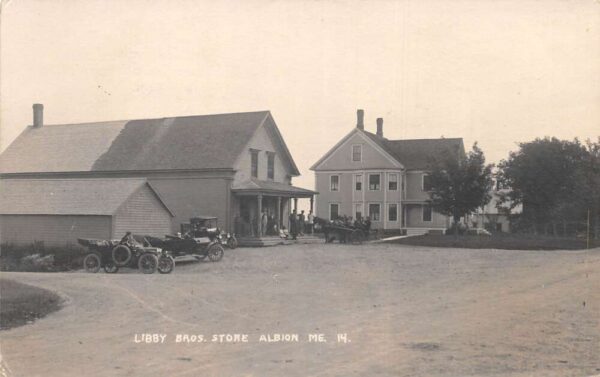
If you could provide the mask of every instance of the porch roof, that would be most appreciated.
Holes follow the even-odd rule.
[[[253,178],[251,179],[240,183],[233,186],[231,191],[239,195],[254,195],[261,194],[269,196],[281,196],[288,197],[309,198],[318,193],[314,191],[278,182],[268,181],[264,181]]]

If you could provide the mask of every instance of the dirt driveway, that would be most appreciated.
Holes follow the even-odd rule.
[[[69,300],[63,309],[35,323],[0,333],[2,355],[13,376],[430,376],[584,376],[600,374],[600,251],[503,251],[422,248],[394,245],[343,246],[318,244],[228,251],[222,262],[178,265],[172,275],[59,273],[55,274],[3,273],[4,277],[58,291]],[[298,334],[298,342],[260,342],[261,335],[276,334]],[[212,342],[214,334],[247,334],[246,342]],[[177,334],[198,335],[204,335],[205,342],[177,343]],[[148,334],[165,334],[164,343],[136,343]],[[309,334],[320,334],[327,342],[308,341]],[[347,334],[347,342],[337,340],[337,334]]]

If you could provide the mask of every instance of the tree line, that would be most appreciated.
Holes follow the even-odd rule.
[[[536,233],[551,233],[557,235],[561,226],[565,230],[568,223],[587,224],[588,219],[595,238],[599,238],[600,218],[600,136],[596,142],[589,140],[583,143],[577,139],[570,141],[547,137],[518,144],[518,150],[513,152],[496,166],[486,163],[484,153],[475,143],[470,151],[464,154],[448,151],[439,158],[430,161],[430,202],[435,210],[454,219],[455,230],[460,219],[487,204],[490,200],[495,178],[499,186],[505,189],[500,192],[499,210],[509,215],[515,207],[522,206],[522,212],[511,216],[515,230]]]

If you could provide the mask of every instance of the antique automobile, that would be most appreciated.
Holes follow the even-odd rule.
[[[168,251],[173,257],[191,256],[199,260],[202,260],[208,257],[211,262],[216,262],[222,259],[224,252],[224,248],[218,240],[211,240],[208,236],[202,237],[194,237],[192,233],[188,232],[183,235],[168,235],[163,239],[147,236],[146,238],[150,244]]]
[[[218,227],[218,220],[216,217],[208,216],[199,216],[190,219],[190,222],[181,224],[181,234],[189,234],[195,237],[208,237],[212,242],[217,242],[230,248],[231,249],[235,249],[238,244],[235,235],[225,232]]]
[[[135,236],[129,232],[120,240],[77,239],[79,243],[89,249],[83,260],[83,265],[86,271],[94,273],[97,272],[102,268],[108,273],[117,273],[120,267],[124,267],[137,268],[146,274],[151,274],[158,270],[162,274],[169,273],[173,270],[175,263],[173,257],[169,254],[167,250],[152,246],[145,237]]]
[[[174,257],[190,256],[200,260],[207,258],[212,262],[220,261],[223,257],[224,253],[224,244],[234,249],[237,245],[237,241],[233,235],[221,231],[218,227],[218,221],[216,217],[203,216],[191,218],[189,223],[185,223],[181,224],[181,232],[176,235],[166,235],[164,239],[147,236],[145,238],[150,245],[167,250]]]

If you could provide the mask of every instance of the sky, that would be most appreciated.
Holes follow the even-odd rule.
[[[467,148],[477,141],[491,163],[500,161],[520,143],[540,137],[595,139],[600,135],[600,0],[563,1],[441,0],[398,1],[308,0],[271,1],[265,0],[228,1],[2,0],[0,19],[0,147],[2,151],[32,120],[32,103],[44,103],[44,123],[54,124],[270,110],[302,174],[293,184],[314,188],[314,175],[308,168],[356,125],[356,109],[364,108],[366,129],[375,132],[375,118],[384,117],[384,135],[391,139],[463,137]]]

